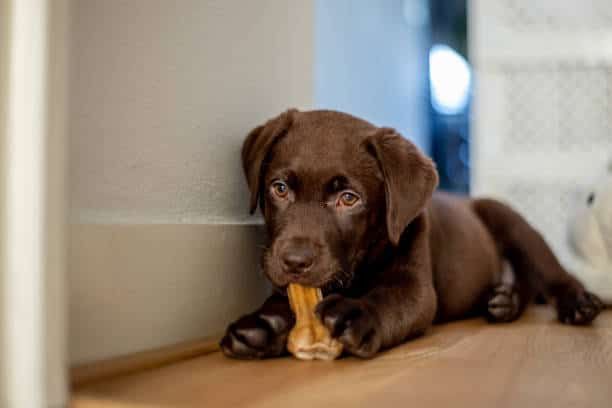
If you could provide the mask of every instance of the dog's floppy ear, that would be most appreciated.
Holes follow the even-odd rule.
[[[263,166],[268,155],[275,142],[283,135],[284,135],[291,126],[296,109],[291,109],[287,111],[250,131],[245,140],[242,147],[242,163],[250,193],[250,213],[253,214],[257,208],[261,193],[261,183]]]
[[[394,129],[386,128],[381,128],[366,139],[366,145],[371,154],[375,156],[382,171],[384,179],[386,206],[386,221],[389,239],[393,245],[398,245],[402,233],[408,224],[421,212],[432,195],[438,183],[438,176],[435,166],[432,160],[423,155],[414,144],[397,133]]]

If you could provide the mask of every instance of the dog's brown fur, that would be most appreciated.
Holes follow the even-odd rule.
[[[410,142],[389,128],[378,128],[360,119],[334,111],[301,112],[290,110],[251,131],[243,145],[243,163],[251,194],[250,203],[251,213],[260,205],[266,222],[270,243],[263,256],[263,269],[277,291],[259,309],[230,325],[221,345],[227,356],[242,358],[262,358],[284,354],[286,337],[294,320],[283,287],[292,282],[323,288],[328,296],[317,306],[317,315],[352,355],[366,357],[424,332],[432,323],[481,314],[494,323],[515,320],[537,293],[556,303],[559,318],[563,323],[588,324],[595,318],[601,309],[601,302],[563,269],[541,236],[510,208],[495,200],[463,198],[442,193],[433,194],[438,179],[434,164]],[[513,267],[514,283],[502,282],[502,260],[507,260]]]

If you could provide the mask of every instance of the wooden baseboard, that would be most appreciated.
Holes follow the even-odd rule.
[[[106,360],[74,366],[70,371],[71,386],[73,390],[86,385],[116,377],[148,370],[191,358],[204,355],[219,350],[218,337],[210,337],[202,339],[186,342],[153,350],[141,352]]]

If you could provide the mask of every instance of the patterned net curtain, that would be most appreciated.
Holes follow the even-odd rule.
[[[498,197],[513,205],[541,230],[562,258],[567,254],[567,231],[573,207],[585,197],[591,184],[605,171],[612,157],[612,54],[609,50],[612,39],[612,0],[470,0],[469,5],[469,44],[476,77],[475,99],[472,114],[472,188],[474,193]]]

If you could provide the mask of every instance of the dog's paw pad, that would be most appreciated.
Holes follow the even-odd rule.
[[[245,359],[254,359],[263,357],[263,351],[255,347],[249,343],[249,339],[241,334],[239,334],[237,330],[233,328],[229,328],[226,334],[221,341],[220,346],[224,354],[229,357]]]
[[[275,316],[252,314],[243,317],[229,326],[224,337],[220,342],[220,346],[223,353],[229,357],[244,359],[256,359],[281,355],[284,351],[288,332],[292,322],[287,321],[281,316]]]
[[[488,296],[485,315],[488,321],[493,323],[502,322],[509,322],[515,320],[520,315],[521,305],[520,296],[516,288],[510,285],[499,285],[491,290]]]
[[[562,296],[557,299],[557,304],[558,318],[562,323],[576,325],[585,325],[591,323],[602,310],[604,306],[602,301],[595,295],[587,291],[581,290],[574,294]]]

